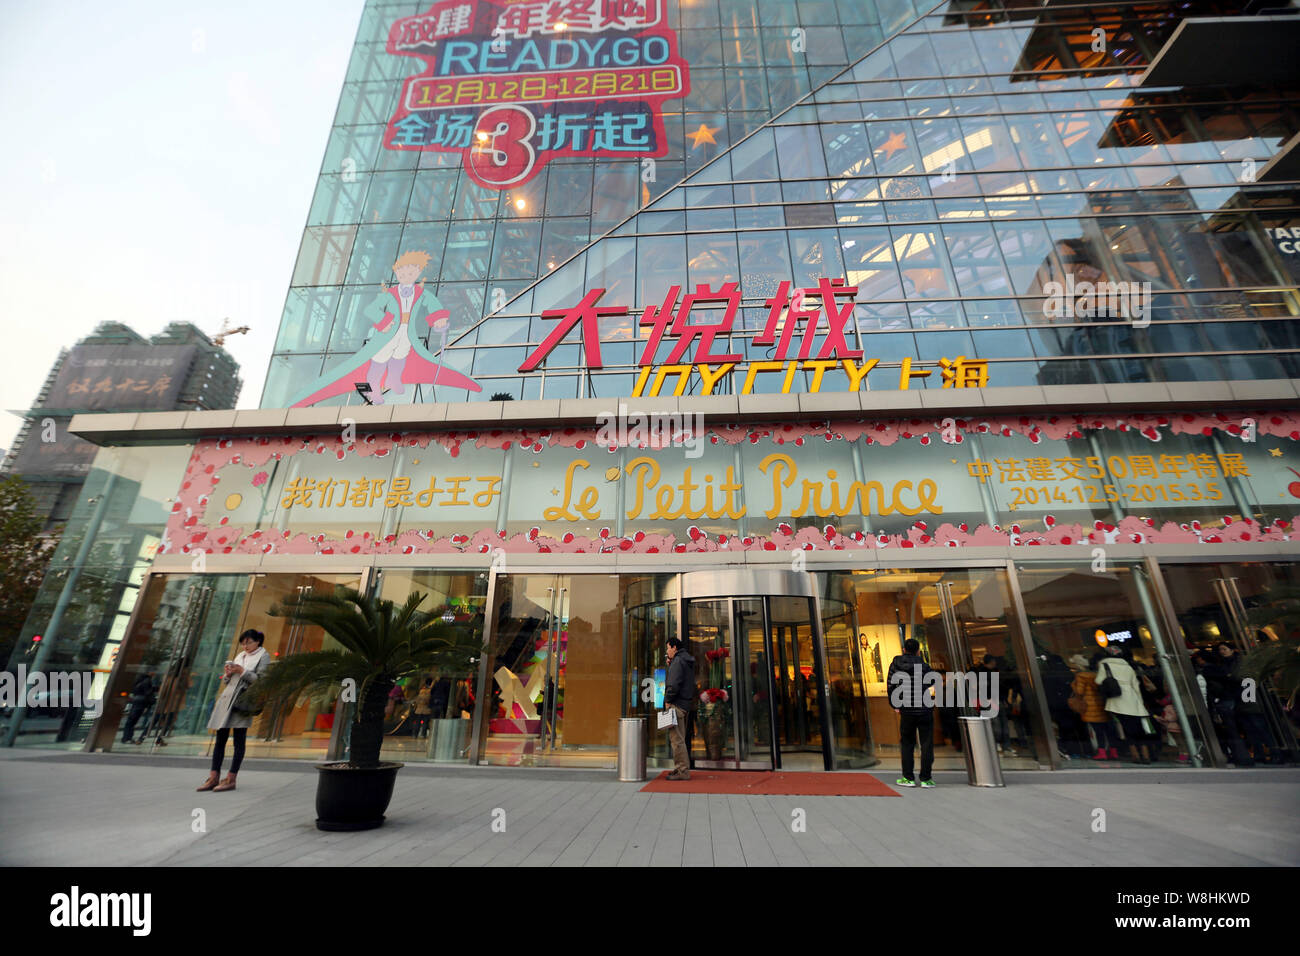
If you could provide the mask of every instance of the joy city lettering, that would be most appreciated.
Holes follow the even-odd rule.
[[[759,374],[782,375],[782,394],[789,394],[800,372],[811,373],[808,391],[819,392],[828,372],[841,370],[852,393],[861,390],[864,378],[880,363],[878,359],[865,359],[862,349],[850,348],[846,335],[859,287],[823,277],[815,287],[792,290],[790,281],[782,281],[774,295],[764,301],[768,312],[763,330],[752,338],[753,345],[772,348],[772,359],[745,362],[738,394],[752,394]],[[693,374],[699,374],[702,395],[713,394],[719,381],[738,371],[744,358],[739,354],[714,350],[719,335],[730,339],[743,295],[736,282],[725,282],[716,290],[702,284],[683,297],[681,286],[672,286],[662,304],[648,305],[639,321],[646,337],[633,396],[659,395],[671,376],[676,376],[672,395],[683,395]],[[628,306],[597,306],[606,289],[591,289],[573,308],[543,311],[542,318],[559,320],[543,341],[518,368],[519,373],[534,372],[575,328],[579,330],[584,364],[588,369],[604,368],[600,346],[600,322],[629,314]],[[938,359],[938,370],[943,388],[979,388],[989,385],[988,361],[960,357]],[[907,390],[913,379],[930,377],[933,370],[914,368],[911,358],[901,360],[898,389]],[[665,364],[657,364],[665,339],[670,344]]]

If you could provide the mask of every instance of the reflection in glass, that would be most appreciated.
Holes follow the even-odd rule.
[[[841,658],[840,671],[855,675],[860,684],[852,698],[862,697],[870,727],[867,735],[886,768],[899,767],[899,719],[890,700],[887,678],[890,662],[903,651],[903,641],[915,637],[930,665],[943,673],[968,674],[985,690],[957,701],[955,696],[935,701],[935,768],[956,769],[965,767],[957,718],[978,703],[986,706],[996,699],[995,732],[1003,768],[1037,769],[1047,750],[1033,687],[1032,669],[1024,654],[1025,643],[1012,604],[1004,569],[968,569],[960,570],[898,570],[829,572],[824,590],[853,611],[851,617],[841,616],[842,627],[856,626],[851,644],[844,647],[851,659]],[[841,746],[849,760],[862,760],[866,755],[852,750],[848,735]],[[832,645],[828,633],[828,660]]]
[[[1094,765],[1113,768],[1127,762],[1203,766],[1202,733],[1190,693],[1188,676],[1174,657],[1155,610],[1150,585],[1141,566],[1112,563],[1101,573],[1091,566],[1019,564],[1017,571],[1059,752],[1069,766]],[[1127,690],[1121,697],[1105,698],[1099,687],[1110,676],[1125,681]]]

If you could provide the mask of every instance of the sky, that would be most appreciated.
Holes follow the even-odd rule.
[[[70,347],[104,321],[120,321],[148,337],[174,321],[189,321],[214,337],[226,318],[253,331],[227,339],[226,347],[241,365],[240,408],[256,408],[364,0],[111,0],[0,0],[0,254],[0,448],[9,448],[22,420],[12,413],[30,408],[62,346]]]

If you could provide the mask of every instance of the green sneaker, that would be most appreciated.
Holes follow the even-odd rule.
[[[924,780],[926,781],[921,781],[920,786],[922,788],[935,788],[936,785],[933,780]]]
[[[916,783],[912,780],[905,778],[900,778],[896,780],[896,786],[907,787],[915,787]]]

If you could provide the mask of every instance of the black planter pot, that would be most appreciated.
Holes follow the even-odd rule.
[[[319,773],[316,799],[317,829],[331,831],[346,831],[370,829],[381,826],[384,820],[384,813],[392,797],[397,773],[404,764],[395,762],[385,762],[374,768],[357,768],[343,762],[317,765]]]

